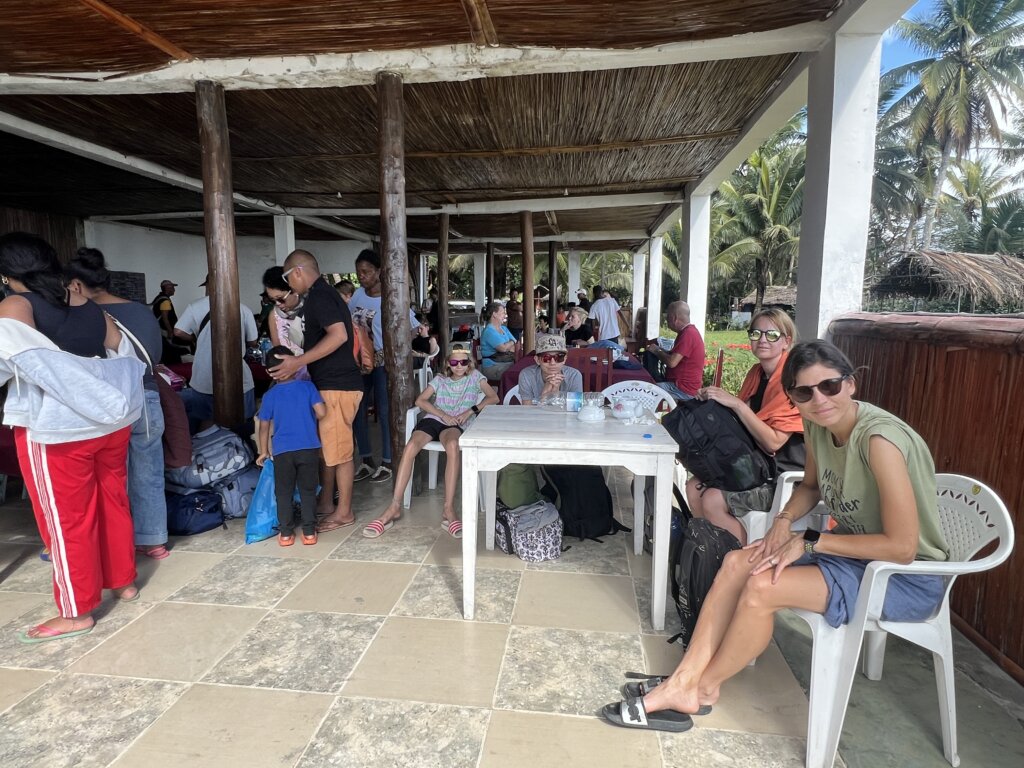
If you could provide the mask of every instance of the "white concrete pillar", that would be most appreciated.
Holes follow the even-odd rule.
[[[649,266],[650,272],[649,289],[647,305],[648,309],[647,320],[647,337],[651,339],[658,337],[660,332],[662,279],[663,265],[663,236],[651,237],[650,244],[650,257]]]
[[[486,303],[486,254],[474,254],[474,299],[476,308],[476,312],[479,317],[482,313]]]
[[[796,326],[802,339],[823,338],[833,317],[861,309],[873,168],[882,33],[838,34],[810,64],[808,80],[808,134],[805,185],[801,229]]]
[[[690,307],[691,321],[703,336],[706,331],[709,264],[711,196],[690,194],[682,207],[683,227],[680,249],[683,257],[680,267],[681,295]]]
[[[430,256],[435,255],[423,252],[419,260],[419,271],[417,283],[417,305],[421,307],[427,296],[428,261]]]
[[[570,249],[568,252],[567,263],[567,286],[569,293],[566,298],[566,302],[577,302],[578,300],[575,293],[580,287],[587,291],[589,296],[589,287],[580,285],[580,255],[578,251]]]
[[[644,293],[645,283],[645,277],[646,255],[641,248],[632,255],[633,257],[632,308],[634,327],[636,322],[637,314],[640,309],[646,305]]]
[[[288,255],[296,249],[294,226],[294,217],[290,215],[274,215],[275,257],[276,264],[280,266],[283,265]]]

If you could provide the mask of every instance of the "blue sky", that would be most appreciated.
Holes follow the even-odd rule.
[[[891,33],[887,33],[883,39],[882,58],[882,64],[881,68],[883,72],[887,71],[895,67],[917,59],[920,54],[912,49],[905,43],[895,38]],[[920,0],[905,16],[918,18],[927,14],[936,5],[936,0]]]

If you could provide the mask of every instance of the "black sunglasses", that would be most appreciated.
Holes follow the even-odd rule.
[[[456,358],[454,359],[449,359],[448,362],[449,366],[454,367],[469,366],[469,358]]]
[[[776,343],[782,336],[782,332],[775,330],[762,331],[758,329],[753,329],[748,331],[747,335],[749,340],[753,342],[758,342],[763,335],[769,343]]]
[[[802,386],[797,386],[788,390],[789,397],[796,403],[805,403],[811,400],[814,390],[817,389],[824,395],[830,397],[837,395],[841,390],[844,381],[851,377],[848,375],[826,379],[814,385]]]

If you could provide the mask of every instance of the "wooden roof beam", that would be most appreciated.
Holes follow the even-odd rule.
[[[192,61],[196,57],[134,19],[112,7],[101,0],[78,0],[81,4],[95,11],[100,15],[170,56],[173,60]]]
[[[485,0],[461,0],[467,18],[474,43],[479,46],[497,47],[499,43],[498,37]]]
[[[612,231],[588,231],[566,232],[558,235],[544,236],[533,236],[532,241],[536,243],[543,243],[552,242],[561,243],[565,241],[574,242],[634,241],[647,239],[648,235],[645,230],[614,230]],[[453,245],[464,244],[517,244],[521,242],[521,237],[495,237],[491,236],[477,237],[452,237],[448,242]],[[410,237],[407,242],[414,243],[437,243],[437,238],[418,238]]]
[[[199,193],[203,192],[203,181],[144,159],[120,153],[108,148],[32,122],[8,113],[0,112],[0,130],[110,166],[165,183],[169,185]],[[298,220],[323,230],[364,242],[370,242],[376,238],[365,232],[345,227],[310,216],[295,216]],[[232,199],[236,205],[269,213],[280,214],[289,213],[280,206],[235,192]]]

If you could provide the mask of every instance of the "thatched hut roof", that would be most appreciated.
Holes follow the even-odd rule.
[[[907,253],[895,263],[873,289],[875,293],[883,295],[898,294],[921,297],[941,296],[962,298],[969,297],[975,301],[988,299],[999,303],[1024,299],[1024,258],[998,254],[981,254],[923,250]]]
[[[795,286],[767,286],[763,301],[763,307],[775,306],[793,307],[796,305],[797,289]],[[751,292],[740,300],[740,304],[753,306],[756,301],[756,292]]]

